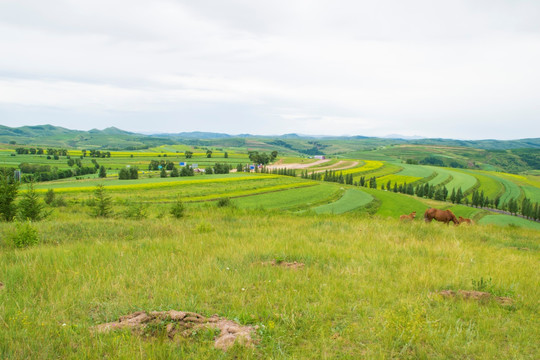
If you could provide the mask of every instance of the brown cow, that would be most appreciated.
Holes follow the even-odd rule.
[[[465,223],[469,225],[474,225],[474,221],[473,220],[468,218],[463,218],[461,215],[458,219],[458,220],[460,224]]]
[[[434,219],[438,221],[443,222],[448,225],[450,221],[454,222],[455,225],[459,225],[459,222],[455,215],[449,210],[443,210],[432,208],[430,208],[425,211],[424,215],[424,219],[426,222],[430,222]]]
[[[416,211],[415,211],[408,215],[401,215],[399,220],[405,222],[414,220],[414,219],[416,216]]]

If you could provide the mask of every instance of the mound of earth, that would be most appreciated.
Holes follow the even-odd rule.
[[[447,298],[454,298],[458,296],[464,299],[468,299],[480,301],[488,301],[492,299],[505,306],[509,306],[513,305],[513,299],[506,297],[498,297],[486,292],[477,291],[459,290],[457,292],[452,290],[444,290],[439,292],[440,295]]]
[[[129,328],[140,334],[149,333],[145,330],[158,328],[160,326],[164,327],[167,335],[172,341],[177,334],[187,338],[195,331],[203,329],[214,329],[220,331],[219,335],[215,338],[214,347],[225,351],[236,343],[246,346],[253,346],[256,342],[254,338],[257,326],[243,326],[233,321],[214,315],[208,318],[196,313],[171,310],[162,312],[136,312],[119,318],[119,321],[97,325],[95,328],[98,332],[107,332],[112,330]]]
[[[280,261],[274,260],[272,260],[268,262],[263,262],[264,265],[268,265],[286,267],[286,268],[297,269],[302,268],[306,265],[304,263],[296,262],[297,261],[292,262]]]

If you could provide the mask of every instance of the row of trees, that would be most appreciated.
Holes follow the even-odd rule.
[[[296,177],[296,171],[295,169],[281,168],[276,168],[270,169],[266,167],[263,167],[262,171],[261,169],[261,173],[266,173],[280,175],[285,176],[289,176]]]
[[[66,149],[60,149],[48,148],[45,150],[42,148],[32,148],[34,147],[29,148],[19,147],[15,149],[16,154],[21,154],[21,155],[25,154],[38,155],[42,155],[46,153],[48,155],[67,156],[68,154],[68,150]]]

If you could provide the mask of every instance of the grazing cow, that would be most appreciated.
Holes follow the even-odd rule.
[[[460,224],[465,223],[469,225],[474,225],[474,221],[473,220],[468,218],[463,218],[461,215],[458,219],[458,220]]]
[[[443,222],[448,225],[450,221],[454,222],[455,225],[459,225],[459,222],[455,215],[449,210],[443,210],[432,208],[428,208],[430,209],[427,209],[424,215],[424,219],[426,222],[430,222],[434,219],[438,221]]]
[[[416,211],[415,211],[408,215],[401,215],[400,217],[400,221],[406,222],[414,220],[414,219],[416,216]]]

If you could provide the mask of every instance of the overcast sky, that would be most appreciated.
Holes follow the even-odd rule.
[[[401,0],[358,1],[336,0],[91,0],[0,0],[0,124],[10,126],[50,124],[76,129],[115,127],[138,132],[212,131],[229,133],[276,134],[286,133],[381,136],[395,134],[466,139],[514,139],[540,136],[540,0],[405,1]]]

